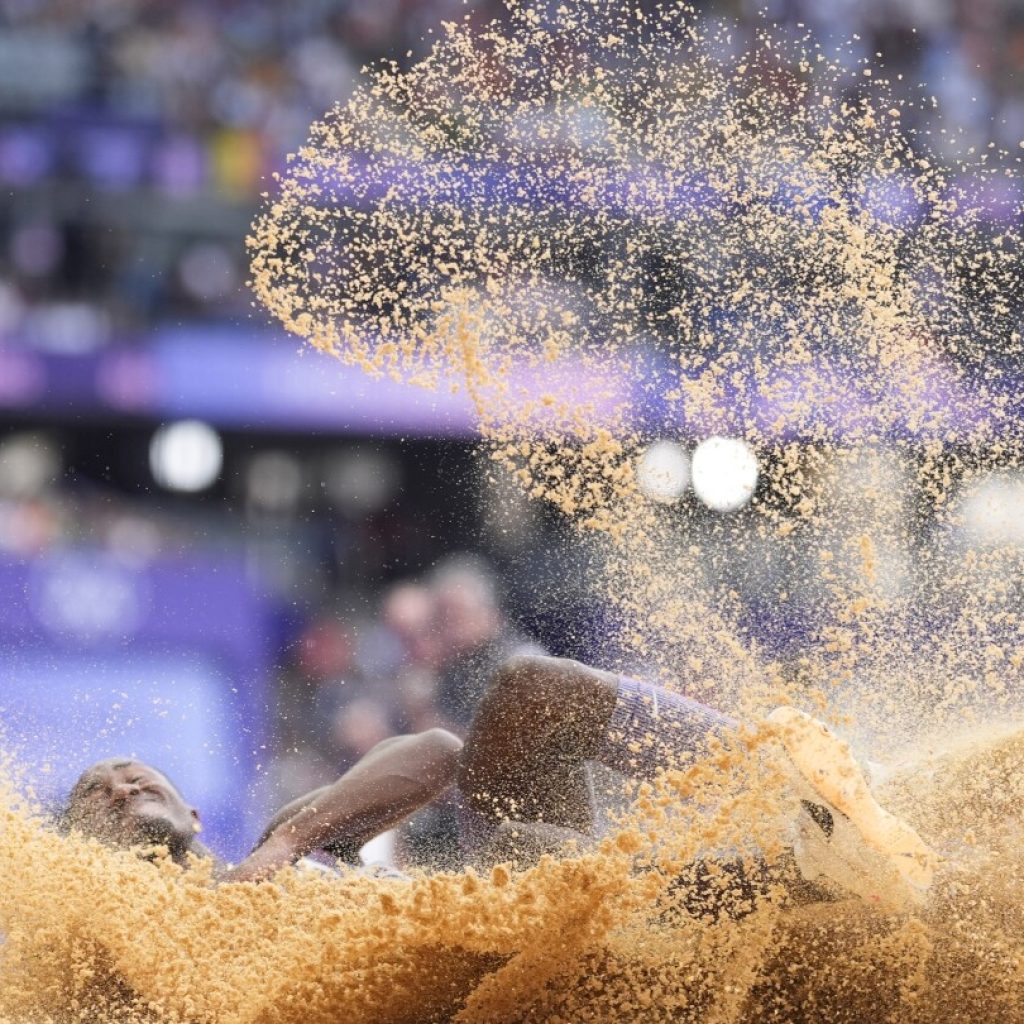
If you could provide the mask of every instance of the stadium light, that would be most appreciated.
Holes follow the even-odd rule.
[[[668,440],[660,440],[651,444],[640,457],[636,466],[637,482],[642,493],[651,500],[666,504],[675,503],[681,499],[690,483],[691,473],[690,457],[680,444]]]
[[[751,500],[759,478],[757,457],[751,448],[743,440],[715,436],[701,442],[695,450],[692,459],[692,479],[695,492],[702,502],[714,511],[723,512],[737,511]]]
[[[50,436],[35,432],[26,432],[12,435],[0,441],[0,495],[17,498],[31,498],[37,496],[59,477],[62,467],[60,451]]]
[[[185,420],[161,426],[155,433],[150,444],[149,457],[152,474],[157,483],[169,490],[194,493],[207,489],[218,479],[223,465],[223,447],[219,434],[207,424],[197,420]]]
[[[251,506],[271,513],[287,513],[293,510],[301,498],[304,483],[302,467],[297,459],[286,451],[268,450],[256,454],[249,463],[245,478],[247,499]]]
[[[974,545],[985,547],[994,547],[1006,545],[1024,546],[1024,475],[1008,472],[994,472],[976,481],[966,489],[960,500],[960,511],[967,539]]]

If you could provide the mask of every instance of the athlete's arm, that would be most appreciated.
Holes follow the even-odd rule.
[[[380,743],[337,781],[286,805],[275,815],[251,855],[222,876],[223,881],[253,881],[267,878],[280,868],[323,846],[354,851],[439,795],[454,782],[462,742],[444,730],[434,729],[414,735],[396,737]]]
[[[320,799],[333,787],[329,784],[306,793],[283,806],[277,811],[265,827],[263,832],[255,844],[254,849],[262,846],[276,829],[299,811],[310,805],[319,805]],[[386,740],[385,743],[389,743],[393,740]]]

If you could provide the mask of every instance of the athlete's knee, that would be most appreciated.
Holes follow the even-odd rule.
[[[506,658],[495,671],[491,678],[491,686],[495,688],[507,689],[519,687],[529,684],[538,678],[543,678],[546,663],[552,660],[545,656],[533,654],[521,654]]]
[[[456,735],[442,728],[434,727],[419,733],[418,737],[421,744],[426,750],[437,755],[438,759],[457,759],[463,745],[462,741]]]
[[[588,672],[585,666],[570,660],[535,654],[524,654],[507,658],[492,675],[487,694],[499,703],[518,702],[533,704],[557,702],[564,692],[564,677],[569,673]]]

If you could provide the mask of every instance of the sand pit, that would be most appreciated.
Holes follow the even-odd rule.
[[[903,911],[849,898],[806,901],[769,884],[752,897],[729,872],[703,874],[699,907],[688,888],[649,866],[652,860],[666,870],[710,836],[696,835],[690,822],[661,823],[656,856],[644,837],[657,805],[682,785],[710,782],[706,773],[673,773],[641,799],[632,825],[592,855],[542,863],[518,874],[507,869],[393,881],[354,878],[340,882],[288,869],[274,885],[210,885],[202,867],[186,873],[171,863],[156,866],[76,837],[58,838],[9,798],[0,850],[6,890],[0,912],[6,937],[0,1005],[10,1021],[394,1021],[823,1021],[896,1020],[930,1022],[1013,1020],[1021,1011],[1019,829],[1006,818],[1002,789],[979,803],[979,773],[993,782],[1020,768],[1019,735],[966,741],[889,780],[887,794],[918,808],[923,829],[935,791],[918,789],[921,778],[942,778],[945,805],[961,816],[947,819],[944,839],[961,838],[959,825],[970,820],[974,853],[948,865],[926,905]],[[749,802],[729,809],[746,817],[754,808]]]

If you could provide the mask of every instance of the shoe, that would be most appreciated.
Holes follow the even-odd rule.
[[[863,771],[846,744],[818,720],[792,707],[778,707],[767,719],[775,727],[793,769],[803,811],[797,824],[797,841],[793,847],[799,869],[809,882],[824,877],[846,890],[876,902],[900,902],[901,897],[920,903],[931,886],[941,859],[907,823],[881,807],[871,793]]]

